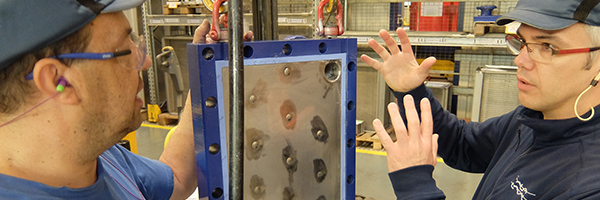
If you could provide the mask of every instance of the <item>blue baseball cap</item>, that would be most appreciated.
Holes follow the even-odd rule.
[[[107,13],[125,10],[139,6],[147,0],[54,0],[50,1],[46,0],[0,0],[0,70],[4,69],[20,58],[24,55],[43,48],[64,38],[82,28],[102,13]]]
[[[517,21],[542,30],[558,30],[566,28],[578,22],[596,26],[600,26],[600,1],[596,0],[519,0],[514,10],[498,18],[496,22],[499,25],[504,25],[513,21]]]

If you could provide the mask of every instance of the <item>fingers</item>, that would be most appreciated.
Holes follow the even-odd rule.
[[[407,53],[412,55],[413,53],[409,39],[406,33],[402,28],[398,28],[396,31],[401,45],[402,51],[403,53]]]
[[[224,15],[220,15],[219,18],[219,24],[223,24],[227,23],[226,19],[227,20],[226,16],[227,18],[227,15],[223,14]]]
[[[406,95],[403,99],[406,113],[408,132],[401,117],[396,103],[389,103],[388,108],[389,113],[393,126],[396,131],[397,141],[393,142],[383,126],[380,120],[377,119],[373,121],[373,125],[380,140],[386,149],[387,155],[388,169],[391,172],[417,165],[431,165],[435,166],[437,163],[437,154],[438,146],[437,142],[439,137],[437,134],[432,134],[433,126],[432,121],[431,110],[428,99],[424,99],[420,101],[422,112],[421,117],[424,124],[419,122],[419,115],[416,110],[415,102],[411,95]]]
[[[432,150],[433,164],[434,168],[437,163],[437,159],[438,143],[439,135],[437,134],[433,134],[432,137],[431,144]]]
[[[374,39],[370,39],[368,42],[368,45],[382,58],[385,62],[390,55],[388,51],[376,41]]]
[[[249,31],[245,33],[244,36],[244,41],[252,41],[253,39],[253,32],[251,31]]]
[[[385,129],[385,128],[382,123],[379,119],[375,119],[372,123],[377,135],[378,135],[379,139],[386,150],[386,151],[390,150],[390,152],[393,148],[393,143],[394,143],[389,135]]]
[[[362,56],[361,54],[361,60],[369,65],[375,69],[378,70],[382,67],[382,63],[377,60],[374,59],[368,56],[363,54]]]
[[[218,43],[212,39],[209,35],[207,35],[206,44],[211,44]]]
[[[428,72],[432,65],[435,64],[436,60],[436,58],[434,57],[428,57],[422,62],[419,68],[419,73],[424,73],[428,74]]]
[[[392,124],[396,132],[397,141],[407,141],[409,135],[408,135],[406,127],[401,117],[399,112],[398,105],[395,103],[392,103],[388,104],[388,110]]]
[[[421,111],[421,130],[422,136],[424,141],[430,141],[432,140],[433,126],[433,122],[431,108],[428,98],[423,98],[420,103]]]
[[[379,31],[379,35],[384,41],[390,51],[391,56],[392,55],[400,53],[400,50],[396,42],[387,31],[382,29],[382,30]]]
[[[206,40],[207,37],[206,37],[210,30],[210,25],[209,21],[205,19],[199,27],[195,30],[193,39],[192,43],[197,44],[204,43],[208,42]]]
[[[420,142],[421,138],[420,128],[420,123],[418,113],[417,113],[413,97],[410,95],[405,95],[403,99],[405,109],[405,113],[407,121],[407,125],[409,136],[410,139],[414,142]]]
[[[213,44],[217,42],[213,40],[212,40],[208,34],[211,30],[211,26],[209,21],[205,19],[197,29],[195,30],[193,39],[192,43],[197,44],[204,43],[209,44]],[[244,41],[252,41],[253,37],[253,31],[249,31],[245,33],[243,37]],[[224,16],[226,15],[222,15],[219,19],[220,23],[224,23]]]

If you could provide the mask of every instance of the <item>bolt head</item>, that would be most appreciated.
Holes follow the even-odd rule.
[[[295,159],[291,157],[288,157],[286,160],[286,164],[289,165],[291,165],[295,164]]]
[[[255,150],[260,148],[260,143],[257,141],[253,141],[251,145],[254,150],[255,148]]]
[[[261,193],[261,187],[259,186],[255,186],[253,190],[255,194],[256,193]]]
[[[326,174],[321,171],[320,170],[317,174],[317,177],[322,178],[325,176],[325,175]]]
[[[318,138],[322,138],[324,136],[324,132],[321,130],[319,130],[319,132],[318,130],[316,134]]]

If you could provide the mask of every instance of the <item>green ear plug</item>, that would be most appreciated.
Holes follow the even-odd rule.
[[[60,92],[64,91],[64,86],[62,85],[58,85],[56,88],[57,91]]]
[[[59,92],[63,92],[65,87],[65,86],[69,86],[69,84],[67,80],[63,77],[60,77],[56,89]]]

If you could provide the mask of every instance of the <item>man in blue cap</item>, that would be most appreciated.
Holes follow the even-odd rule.
[[[423,83],[436,58],[428,58],[419,66],[415,59],[405,32],[401,29],[397,29],[401,50],[387,31],[380,31],[380,35],[387,45],[389,52],[372,39],[368,44],[382,57],[383,63],[364,55],[361,59],[380,72],[398,99],[403,99],[400,106],[391,103],[388,107],[398,140],[393,143],[378,119],[373,122],[387,152],[389,174],[397,199],[442,199],[446,196],[436,186],[432,174],[436,161],[436,153],[443,158],[447,165],[466,172],[485,173],[472,199],[600,199],[600,125],[600,116],[593,113],[600,108],[600,87],[595,87],[600,77],[600,62],[597,51],[600,47],[600,0],[520,0],[513,11],[498,19],[497,24],[503,25],[513,21],[522,23],[517,34],[506,36],[510,51],[518,55],[514,61],[518,68],[517,72],[520,106],[510,113],[481,122],[467,122],[444,110]]]
[[[135,35],[122,11],[141,5],[146,0],[59,0],[51,1],[17,0],[1,0],[0,8],[0,139],[0,199],[185,199],[196,189],[196,178],[191,110],[188,99],[179,127],[158,161],[138,156],[115,144],[128,133],[140,127],[142,101],[136,94],[144,87],[138,72],[149,68],[151,60],[146,53],[145,42]]]

